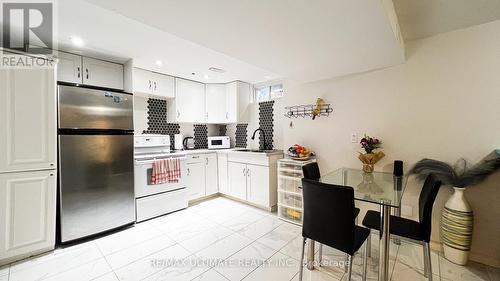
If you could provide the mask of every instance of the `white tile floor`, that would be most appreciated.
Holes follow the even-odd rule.
[[[170,281],[183,280],[211,281],[226,280],[278,280],[297,281],[301,244],[300,227],[280,221],[275,215],[223,198],[217,198],[199,204],[182,211],[148,221],[122,231],[88,242],[74,246],[57,249],[50,253],[12,264],[8,266],[0,267],[0,281],[57,280],[61,281],[96,280],[104,281],[129,280],[166,280]],[[466,267],[454,265],[435,253],[432,253],[432,267],[434,280],[453,281],[471,280],[500,281],[500,270],[472,262]],[[427,280],[423,276],[423,263],[421,246],[403,243],[399,246],[391,243],[390,268],[392,280]],[[304,280],[346,280],[343,268],[334,266],[312,271],[304,270]],[[325,247],[323,261],[344,262],[344,255],[335,250]],[[362,254],[356,254],[353,266],[353,280],[361,280]],[[377,280],[377,260],[370,258],[368,269],[368,280]],[[372,256],[377,257],[377,240],[372,236]]]

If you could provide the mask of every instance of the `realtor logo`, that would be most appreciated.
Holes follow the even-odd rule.
[[[1,46],[4,48],[20,51],[33,54],[52,54],[53,44],[53,3],[30,3],[8,2],[2,2],[2,8],[1,19],[2,27]]]

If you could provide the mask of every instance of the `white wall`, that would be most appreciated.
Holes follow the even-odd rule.
[[[379,137],[383,142],[386,157],[375,167],[379,170],[392,171],[392,160],[402,159],[408,167],[424,157],[453,162],[462,156],[475,163],[500,145],[500,21],[451,32],[418,41],[407,42],[407,63],[402,65],[367,73],[306,84],[297,84],[292,81],[285,81],[286,92],[284,105],[312,103],[319,97],[332,104],[335,112],[329,117],[315,120],[305,119],[290,119],[282,117],[283,150],[297,142],[309,147],[318,153],[318,160],[323,173],[341,167],[361,168],[361,164],[357,158],[359,144],[350,142],[350,134],[354,132],[361,136],[365,133]],[[469,189],[466,194],[475,212],[475,224],[472,251],[472,259],[500,267],[500,223],[500,175],[496,174],[479,186]],[[439,220],[442,207],[450,193],[450,187],[442,187],[435,207],[432,241],[439,242]],[[404,204],[413,206],[413,214],[417,216],[417,196],[421,185],[411,178],[406,192]],[[293,129],[287,125],[293,120]]]

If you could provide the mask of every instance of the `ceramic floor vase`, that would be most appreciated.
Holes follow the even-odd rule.
[[[442,214],[441,231],[441,236],[443,244],[444,255],[446,259],[456,264],[463,265],[467,263],[472,240],[473,222],[473,213],[471,208],[464,195],[465,188],[456,188],[455,186],[453,194],[446,203]]]

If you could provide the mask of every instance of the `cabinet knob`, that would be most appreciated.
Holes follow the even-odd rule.
[[[54,166],[55,164],[54,163],[50,163],[50,166]]]
[[[49,175],[52,176],[54,176],[54,173],[50,173]]]

